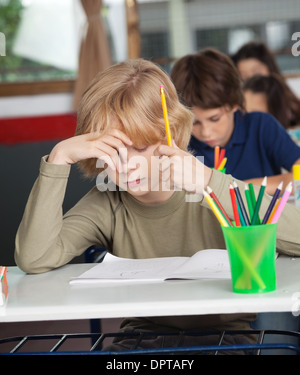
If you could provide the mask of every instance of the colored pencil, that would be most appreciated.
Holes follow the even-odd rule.
[[[256,204],[256,200],[253,184],[251,183],[248,184],[249,188],[249,192],[252,204],[253,210]]]
[[[287,185],[287,186],[282,197],[277,209],[275,213],[271,222],[272,223],[277,223],[283,210],[288,199],[292,191],[292,186],[293,188],[292,181]]]
[[[2,266],[1,269],[0,280],[2,280],[5,272],[7,268],[8,267]]]
[[[243,219],[244,219],[245,225],[250,225],[250,222],[244,205],[239,189],[237,184],[234,180],[233,182],[233,185],[237,200],[238,203],[240,208]]]
[[[253,210],[254,210],[256,204],[256,200],[254,188],[252,183],[249,183],[249,191],[252,204]],[[261,220],[260,221],[259,213],[258,215],[257,224],[260,224]],[[251,216],[252,218],[252,215]]]
[[[281,192],[283,184],[283,182],[281,182],[278,186],[273,196],[269,206],[262,221],[262,224],[266,224],[269,218],[277,200]]]
[[[233,226],[233,224],[230,219],[223,207],[222,205],[211,188],[208,185],[207,187],[207,191],[208,193],[214,201],[224,216],[226,220],[230,226]]]
[[[204,190],[203,192],[204,196],[211,208],[216,217],[219,221],[222,226],[228,227],[229,225],[218,208],[209,194]]]
[[[281,199],[281,197],[279,197],[272,211],[268,220],[267,219],[267,224],[270,224],[277,209]]]
[[[251,220],[251,225],[256,225],[258,222],[259,216],[258,218],[259,211],[264,193],[266,187],[267,181],[267,177],[264,177],[264,178],[261,185],[259,193],[254,210]]]
[[[166,101],[165,96],[164,90],[164,86],[161,85],[160,87],[160,91],[162,104],[164,119],[165,123],[166,133],[168,145],[172,147],[172,140],[170,128],[168,116]]]
[[[246,223],[242,214],[238,200],[237,202],[236,200],[237,204],[238,212],[241,224],[241,226],[246,226]]]
[[[224,148],[220,149],[219,163],[218,168],[219,168],[221,163],[225,156],[225,152],[226,152]]]
[[[219,170],[221,170],[225,167],[227,160],[226,156],[225,158],[224,156],[223,160],[222,160],[217,168]]]
[[[219,159],[220,147],[218,146],[217,145],[214,149],[214,168],[217,169],[219,164]]]
[[[249,216],[251,218],[253,214],[253,207],[251,198],[248,184],[246,184],[245,187],[245,195],[247,203]]]
[[[232,205],[234,217],[235,223],[236,226],[239,227],[241,226],[238,210],[235,194],[234,189],[231,183],[229,189],[230,190],[230,194]]]

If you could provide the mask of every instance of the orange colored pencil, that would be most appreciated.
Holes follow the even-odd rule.
[[[220,147],[218,146],[216,146],[214,150],[214,167],[216,170],[219,164],[219,159]]]
[[[266,224],[270,224],[277,209],[281,199],[281,197],[279,197],[269,217],[269,219],[268,219]]]

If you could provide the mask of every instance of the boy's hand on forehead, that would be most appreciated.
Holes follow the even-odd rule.
[[[97,138],[96,141],[96,145],[100,150],[104,152],[104,155],[97,158],[104,160],[113,170],[118,170],[121,174],[127,161],[127,155],[126,148],[133,144],[127,135],[121,131],[117,129],[113,129],[112,131],[104,135]]]
[[[171,188],[183,189],[192,193],[202,193],[203,189],[207,186],[211,177],[212,170],[204,165],[202,162],[190,153],[179,148],[178,148],[173,139],[173,147],[162,145],[158,146],[154,154],[159,157],[161,161],[161,167],[162,179],[165,183],[169,179],[168,184],[169,182]]]
[[[73,164],[81,160],[94,158],[103,160],[110,168],[119,170],[122,169],[122,149],[132,145],[132,143],[128,136],[118,129],[113,129],[112,131],[100,136],[98,133],[91,133],[80,135],[64,140],[56,145],[51,152],[48,158],[48,162],[56,164]]]

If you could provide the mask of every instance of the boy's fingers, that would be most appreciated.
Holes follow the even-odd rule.
[[[112,147],[108,144],[103,143],[96,145],[98,155],[99,153],[103,153],[99,157],[100,160],[104,160],[105,157],[105,162],[107,162],[107,160],[111,161],[114,165],[118,172],[122,173],[122,164],[119,155],[118,151],[113,147]]]
[[[164,155],[160,157],[160,171],[163,172],[167,169],[170,168],[170,161],[169,157],[168,157]]]
[[[114,129],[111,134],[113,136],[119,139],[128,145],[132,145],[133,143],[127,135],[121,131],[117,129]]]
[[[159,156],[163,156],[163,155],[167,156],[171,156],[176,154],[178,152],[178,148],[172,147],[165,145],[159,145],[155,150],[155,155]]]
[[[123,164],[126,164],[127,162],[127,158],[128,154],[127,149],[126,147],[120,147],[118,150],[120,159]]]
[[[133,143],[127,135],[121,131],[116,129],[115,129],[110,132],[106,133],[108,134],[100,135],[101,134],[95,132],[91,133],[88,139],[94,141],[100,141],[109,144],[113,146],[113,144],[116,148],[125,147],[127,146],[125,145],[132,145]]]

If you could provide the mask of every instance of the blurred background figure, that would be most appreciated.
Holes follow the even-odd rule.
[[[244,85],[245,106],[247,111],[259,111],[271,113],[287,130],[293,140],[300,144],[300,100],[295,94],[287,83],[279,68],[274,55],[263,41],[250,41],[242,46],[235,54],[231,56],[233,61],[236,66]]]
[[[257,41],[252,41],[245,44],[233,55],[232,54],[232,59],[236,66],[238,70],[242,80],[245,81],[251,77],[255,75],[264,75],[266,76],[272,73],[276,74],[281,75],[281,73],[273,54],[269,49],[263,42]]]
[[[259,111],[270,113],[287,129],[300,125],[300,100],[293,94],[283,78],[279,75],[275,73],[271,73],[267,76],[261,75],[256,75],[246,80],[243,86],[243,89],[245,101],[245,107],[248,112]]]

